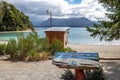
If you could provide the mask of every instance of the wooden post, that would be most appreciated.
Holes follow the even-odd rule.
[[[75,69],[75,75],[76,73],[75,78],[75,80],[85,80],[85,75],[83,69]]]
[[[52,27],[52,13],[50,11],[50,27]]]

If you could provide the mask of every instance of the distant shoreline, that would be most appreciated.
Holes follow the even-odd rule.
[[[0,33],[11,33],[22,32],[32,32],[32,30],[28,29],[29,30],[17,31],[0,31]]]
[[[112,41],[114,42],[108,42],[98,43],[100,42],[96,43],[68,43],[68,44],[81,45],[99,45],[97,46],[102,45],[107,45],[105,46],[110,45],[115,45],[120,46],[120,39],[118,42]]]
[[[55,27],[65,27],[76,28],[87,28],[85,27],[77,27],[65,26],[52,26]],[[35,28],[51,28],[46,26],[45,27],[39,26],[35,26]],[[92,28],[92,27],[91,26],[91,28]]]

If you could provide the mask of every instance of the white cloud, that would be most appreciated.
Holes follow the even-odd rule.
[[[105,13],[106,12],[104,8],[99,4],[98,5],[98,1],[96,0],[82,0],[81,4],[69,4],[67,1],[63,0],[21,0],[23,1],[19,0],[4,0],[11,3],[15,5],[18,9],[23,11],[25,14],[29,15],[29,16],[33,22],[34,21],[44,20],[48,18],[49,18],[49,17],[46,12],[46,10],[48,10],[52,12],[54,18],[55,17],[80,17],[82,16],[92,20],[97,20],[101,18],[104,18],[105,16],[104,12]],[[72,1],[74,0],[69,0]]]

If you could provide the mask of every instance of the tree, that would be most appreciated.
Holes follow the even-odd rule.
[[[0,24],[2,21],[1,22],[2,19],[2,14],[3,16],[2,11],[2,1],[0,1]]]
[[[100,4],[101,2],[103,5],[109,13],[106,13],[107,18],[108,16],[109,21],[105,20],[100,21],[100,24],[94,24],[94,27],[93,28],[87,27],[87,30],[92,34],[90,35],[94,37],[99,36],[101,41],[102,40],[104,40],[102,39],[110,41],[115,40],[119,40],[120,38],[120,0],[98,0]]]
[[[2,2],[0,5],[0,31],[18,31],[23,30],[30,29],[34,31],[34,27],[30,20],[29,21],[29,17],[25,15],[22,11],[19,11],[19,10],[15,8],[16,7],[11,4],[6,3],[8,2]]]

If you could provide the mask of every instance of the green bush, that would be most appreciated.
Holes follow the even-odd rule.
[[[35,50],[31,50],[27,55],[27,58],[26,56],[25,61],[37,61],[41,59],[40,56],[40,54],[38,52],[37,54]]]
[[[71,70],[68,69],[63,71],[66,71],[61,75],[60,79],[65,80],[74,80],[75,78],[75,74],[73,74]]]
[[[48,39],[44,38],[40,38],[38,42],[38,51],[41,52],[50,52],[50,45]]]
[[[85,72],[86,76],[86,79],[84,80],[106,80],[106,78],[102,68],[100,66],[99,68],[90,70],[86,70],[86,74]],[[64,70],[65,72],[61,75],[60,79],[65,80],[74,80],[75,78],[75,74],[71,73],[73,72],[71,71],[68,69],[69,70]]]
[[[5,55],[6,44],[0,44],[0,55]]]
[[[64,49],[61,41],[56,39],[54,39],[54,41],[51,45],[51,46],[50,50],[52,54],[53,56],[55,52],[64,52]]]
[[[57,39],[54,39],[54,42],[51,44],[50,49],[51,54],[54,55],[55,52],[74,52],[71,48],[67,47],[68,48],[63,48],[63,45],[61,41]]]
[[[10,39],[7,44],[5,51],[6,54],[11,54],[11,55],[17,52],[17,43],[15,39]]]
[[[65,48],[64,47],[64,52],[76,52],[74,51],[69,47]]]
[[[17,41],[14,39],[10,39],[8,42],[5,52],[8,54],[10,54],[10,59],[14,60],[18,60],[31,61],[35,61],[40,60],[40,56],[39,53],[45,51],[47,52],[49,48],[49,43],[47,39],[45,38],[38,38],[40,37],[36,34],[38,33],[29,33],[29,35],[25,36],[22,34],[18,36]]]
[[[18,35],[17,40],[13,39],[10,39],[8,42],[8,43],[4,49],[2,49],[1,53],[2,51],[2,55],[4,51],[5,53],[10,55],[10,59],[15,60],[31,61],[35,61],[43,59],[47,59],[47,57],[52,56],[53,56],[55,52],[69,52],[73,51],[69,48],[66,48],[64,49],[61,41],[56,39],[54,41],[52,44],[49,44],[49,42],[47,38],[40,38],[37,33],[30,33],[26,36],[25,36],[22,34]]]
[[[86,75],[87,79],[85,80],[106,80],[106,78],[102,68],[100,67],[101,68],[91,70],[87,70],[86,73]]]

